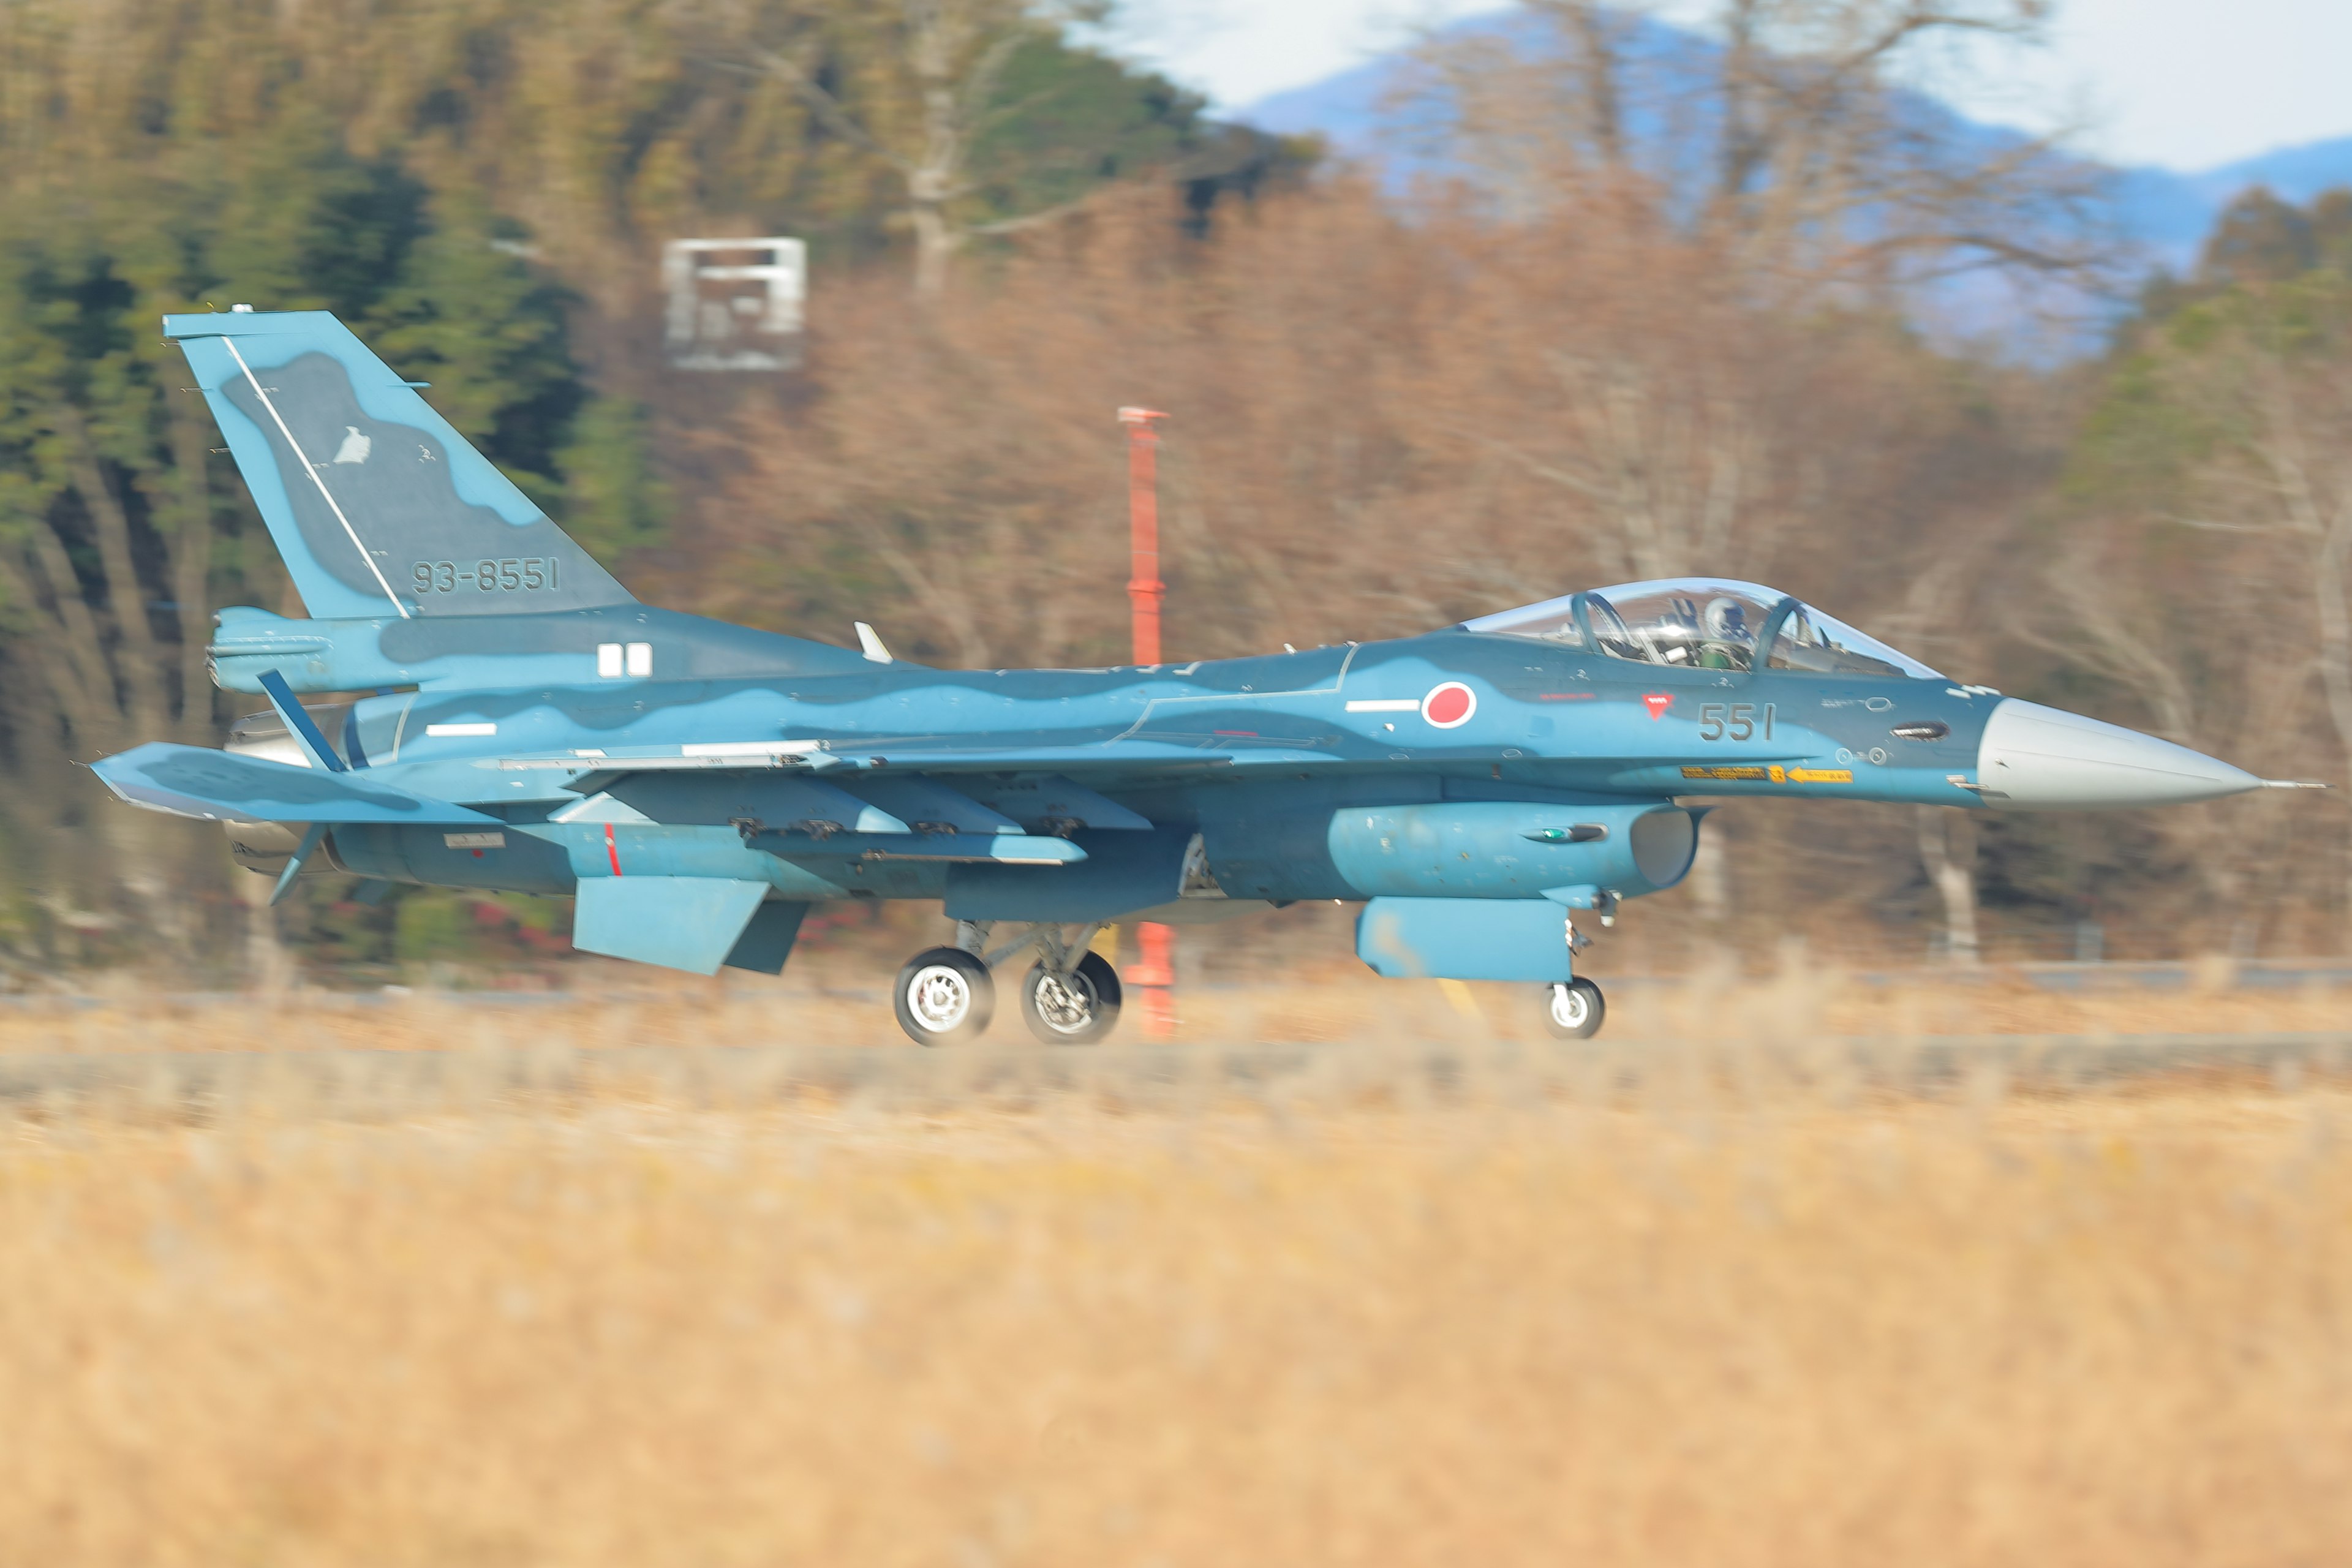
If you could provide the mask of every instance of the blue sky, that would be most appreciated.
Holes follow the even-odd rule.
[[[1956,96],[1960,107],[1982,118],[2041,127],[2060,120],[2084,128],[2076,142],[2084,151],[2112,161],[2198,170],[2286,145],[2352,134],[2352,0],[2060,0],[2053,49],[2025,69],[2015,61],[1979,60],[1972,88]],[[1126,48],[1233,110],[1276,91],[1319,79],[1407,40],[1417,27],[1499,8],[1492,0],[1160,0],[1148,7],[1130,0],[1120,31]],[[1661,0],[1652,7],[1669,19],[1685,20],[1710,8],[1701,0]]]

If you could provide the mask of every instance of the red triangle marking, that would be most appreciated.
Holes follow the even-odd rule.
[[[1650,717],[1654,721],[1661,720],[1675,700],[1672,693],[1648,693],[1643,695],[1643,700],[1648,710]]]

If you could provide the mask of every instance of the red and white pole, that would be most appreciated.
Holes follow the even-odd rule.
[[[1131,568],[1128,587],[1132,615],[1133,662],[1149,667],[1161,662],[1161,608],[1166,588],[1160,576],[1156,491],[1156,423],[1168,416],[1141,407],[1124,407],[1118,414],[1129,432]],[[1138,926],[1139,961],[1129,968],[1125,981],[1140,991],[1145,1034],[1164,1039],[1173,1034],[1174,1014],[1172,1002],[1174,932],[1163,924],[1143,923]]]

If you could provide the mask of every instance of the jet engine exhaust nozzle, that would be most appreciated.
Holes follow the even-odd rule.
[[[2181,804],[2218,798],[2264,787],[2264,781],[2230,764],[2179,745],[2123,727],[2015,699],[2004,699],[1992,711],[1980,740],[1978,777],[1987,804],[2004,808],[2082,809]]]

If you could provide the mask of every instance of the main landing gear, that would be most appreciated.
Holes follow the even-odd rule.
[[[981,959],[958,948],[939,947],[916,954],[900,971],[894,994],[895,1011],[903,1030],[920,1046],[959,1045],[979,1038],[993,1018],[994,980]]]
[[[1024,1023],[1037,1039],[1047,1044],[1091,1044],[1107,1037],[1115,1026],[1121,1005],[1121,986],[1112,964],[1088,948],[1101,923],[1072,929],[1052,924],[1030,925],[1015,939],[991,950],[989,942],[994,922],[959,923],[957,945],[920,952],[901,969],[894,992],[894,1008],[902,1028],[917,1044],[929,1047],[961,1044],[978,1039],[992,1020],[996,995],[992,969],[1034,946],[1041,954],[1019,984]]]

